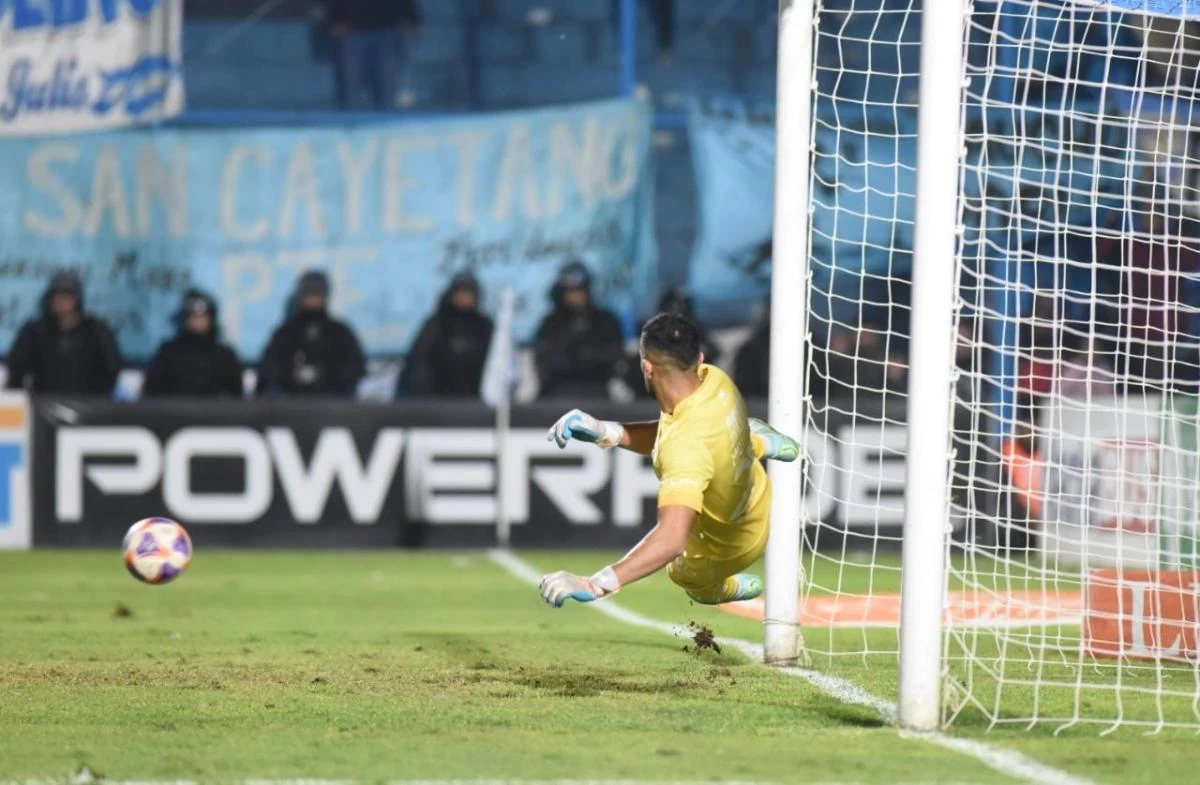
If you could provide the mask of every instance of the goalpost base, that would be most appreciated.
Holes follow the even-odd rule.
[[[801,640],[797,624],[792,623],[764,621],[764,651],[763,662],[768,665],[783,667],[789,667],[798,665],[801,648]]]

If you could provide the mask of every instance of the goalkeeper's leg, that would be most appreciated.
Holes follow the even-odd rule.
[[[764,421],[756,418],[749,418],[750,438],[755,457],[759,459],[763,458],[788,462],[794,461],[799,456],[799,445],[795,440],[777,431]]]
[[[680,563],[685,557],[681,556],[675,562],[668,566],[668,574],[672,581],[681,587],[694,602],[707,605],[715,605],[744,600],[753,599],[761,595],[763,589],[761,577],[748,573],[736,573],[732,575],[699,579]]]
[[[747,550],[730,556],[697,536],[691,537],[683,554],[676,558],[667,568],[668,577],[685,591],[692,600],[698,603],[712,605],[756,598],[762,593],[763,585],[760,577],[743,571],[759,559],[766,546],[767,525],[765,518],[760,524],[752,521],[749,525],[762,532],[758,541]]]

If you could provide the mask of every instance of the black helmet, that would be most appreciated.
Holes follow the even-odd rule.
[[[460,289],[467,289],[479,295],[480,290],[480,283],[474,274],[468,270],[464,270],[455,274],[451,280],[447,290],[448,293]]]
[[[328,297],[330,293],[330,283],[327,275],[323,272],[319,270],[308,270],[298,280],[296,288],[296,294],[301,297],[314,294]]]
[[[568,290],[581,289],[585,291],[590,295],[592,286],[592,276],[587,267],[580,260],[573,260],[564,265],[559,272],[550,293],[552,302],[557,306],[561,303],[563,293]]]
[[[181,300],[178,315],[182,318],[194,313],[211,313],[215,319],[217,311],[217,305],[215,299],[205,292],[194,287],[186,291]]]
[[[184,329],[184,324],[188,316],[197,313],[209,313],[212,319],[213,333],[217,332],[218,314],[218,307],[214,298],[202,290],[195,288],[189,288],[182,296],[179,307],[173,318],[175,325],[178,330]]]
[[[50,300],[57,294],[65,294],[75,297],[78,311],[83,312],[84,306],[82,280],[76,272],[69,270],[62,270],[53,275],[42,297],[41,304],[43,312],[48,312]]]
[[[82,282],[80,276],[73,271],[65,270],[57,273],[53,276],[48,287],[51,294],[68,294],[80,298],[82,294]]]
[[[453,309],[452,300],[455,292],[461,290],[467,290],[473,293],[478,300],[481,294],[480,283],[473,273],[468,270],[463,270],[454,275],[449,284],[443,292],[438,305],[442,309]]]
[[[590,292],[592,283],[591,273],[581,261],[575,260],[563,266],[559,272],[556,283],[561,289],[584,289]]]

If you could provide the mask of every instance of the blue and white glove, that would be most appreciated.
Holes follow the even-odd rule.
[[[606,449],[620,445],[625,432],[620,423],[609,421],[602,421],[578,409],[573,409],[562,416],[551,428],[547,436],[547,440],[552,440],[561,448],[565,448],[567,442],[572,439],[595,444]]]
[[[559,608],[570,598],[580,602],[590,602],[616,593],[620,588],[620,583],[611,567],[606,567],[589,578],[580,576],[564,571],[544,575],[539,584],[539,590],[543,599],[552,607]]]

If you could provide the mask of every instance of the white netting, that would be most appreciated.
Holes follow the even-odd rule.
[[[1200,726],[1197,634],[1196,495],[1197,275],[1200,258],[1196,218],[1194,141],[1188,131],[1200,43],[1181,20],[1135,15],[1079,2],[1004,2],[992,13],[971,15],[965,126],[968,153],[961,189],[966,237],[962,252],[958,457],[954,480],[958,508],[975,529],[964,557],[951,559],[950,590],[996,597],[1043,619],[1033,626],[1014,622],[948,628],[949,715],[977,713],[992,723],[1033,722]]]
[[[916,176],[916,120],[920,14],[909,0],[843,0],[817,6],[814,48],[817,94],[814,100],[813,138],[810,311],[812,335],[808,377],[810,466],[804,567],[807,578],[803,603],[806,643],[814,653],[896,656],[900,538],[903,510],[905,360]]]
[[[978,724],[1035,723],[1200,727],[1200,579],[1197,549],[1200,465],[1197,456],[1200,308],[1199,138],[1191,130],[1200,48],[1190,21],[1127,13],[1100,3],[1042,1],[979,3],[970,9],[960,192],[961,221],[950,527],[945,687],[947,720]],[[814,121],[811,390],[812,458],[804,607],[807,645],[830,663],[896,659],[904,390],[885,369],[901,367],[907,350],[908,293],[914,214],[919,4],[886,0],[846,0],[818,6]]]

